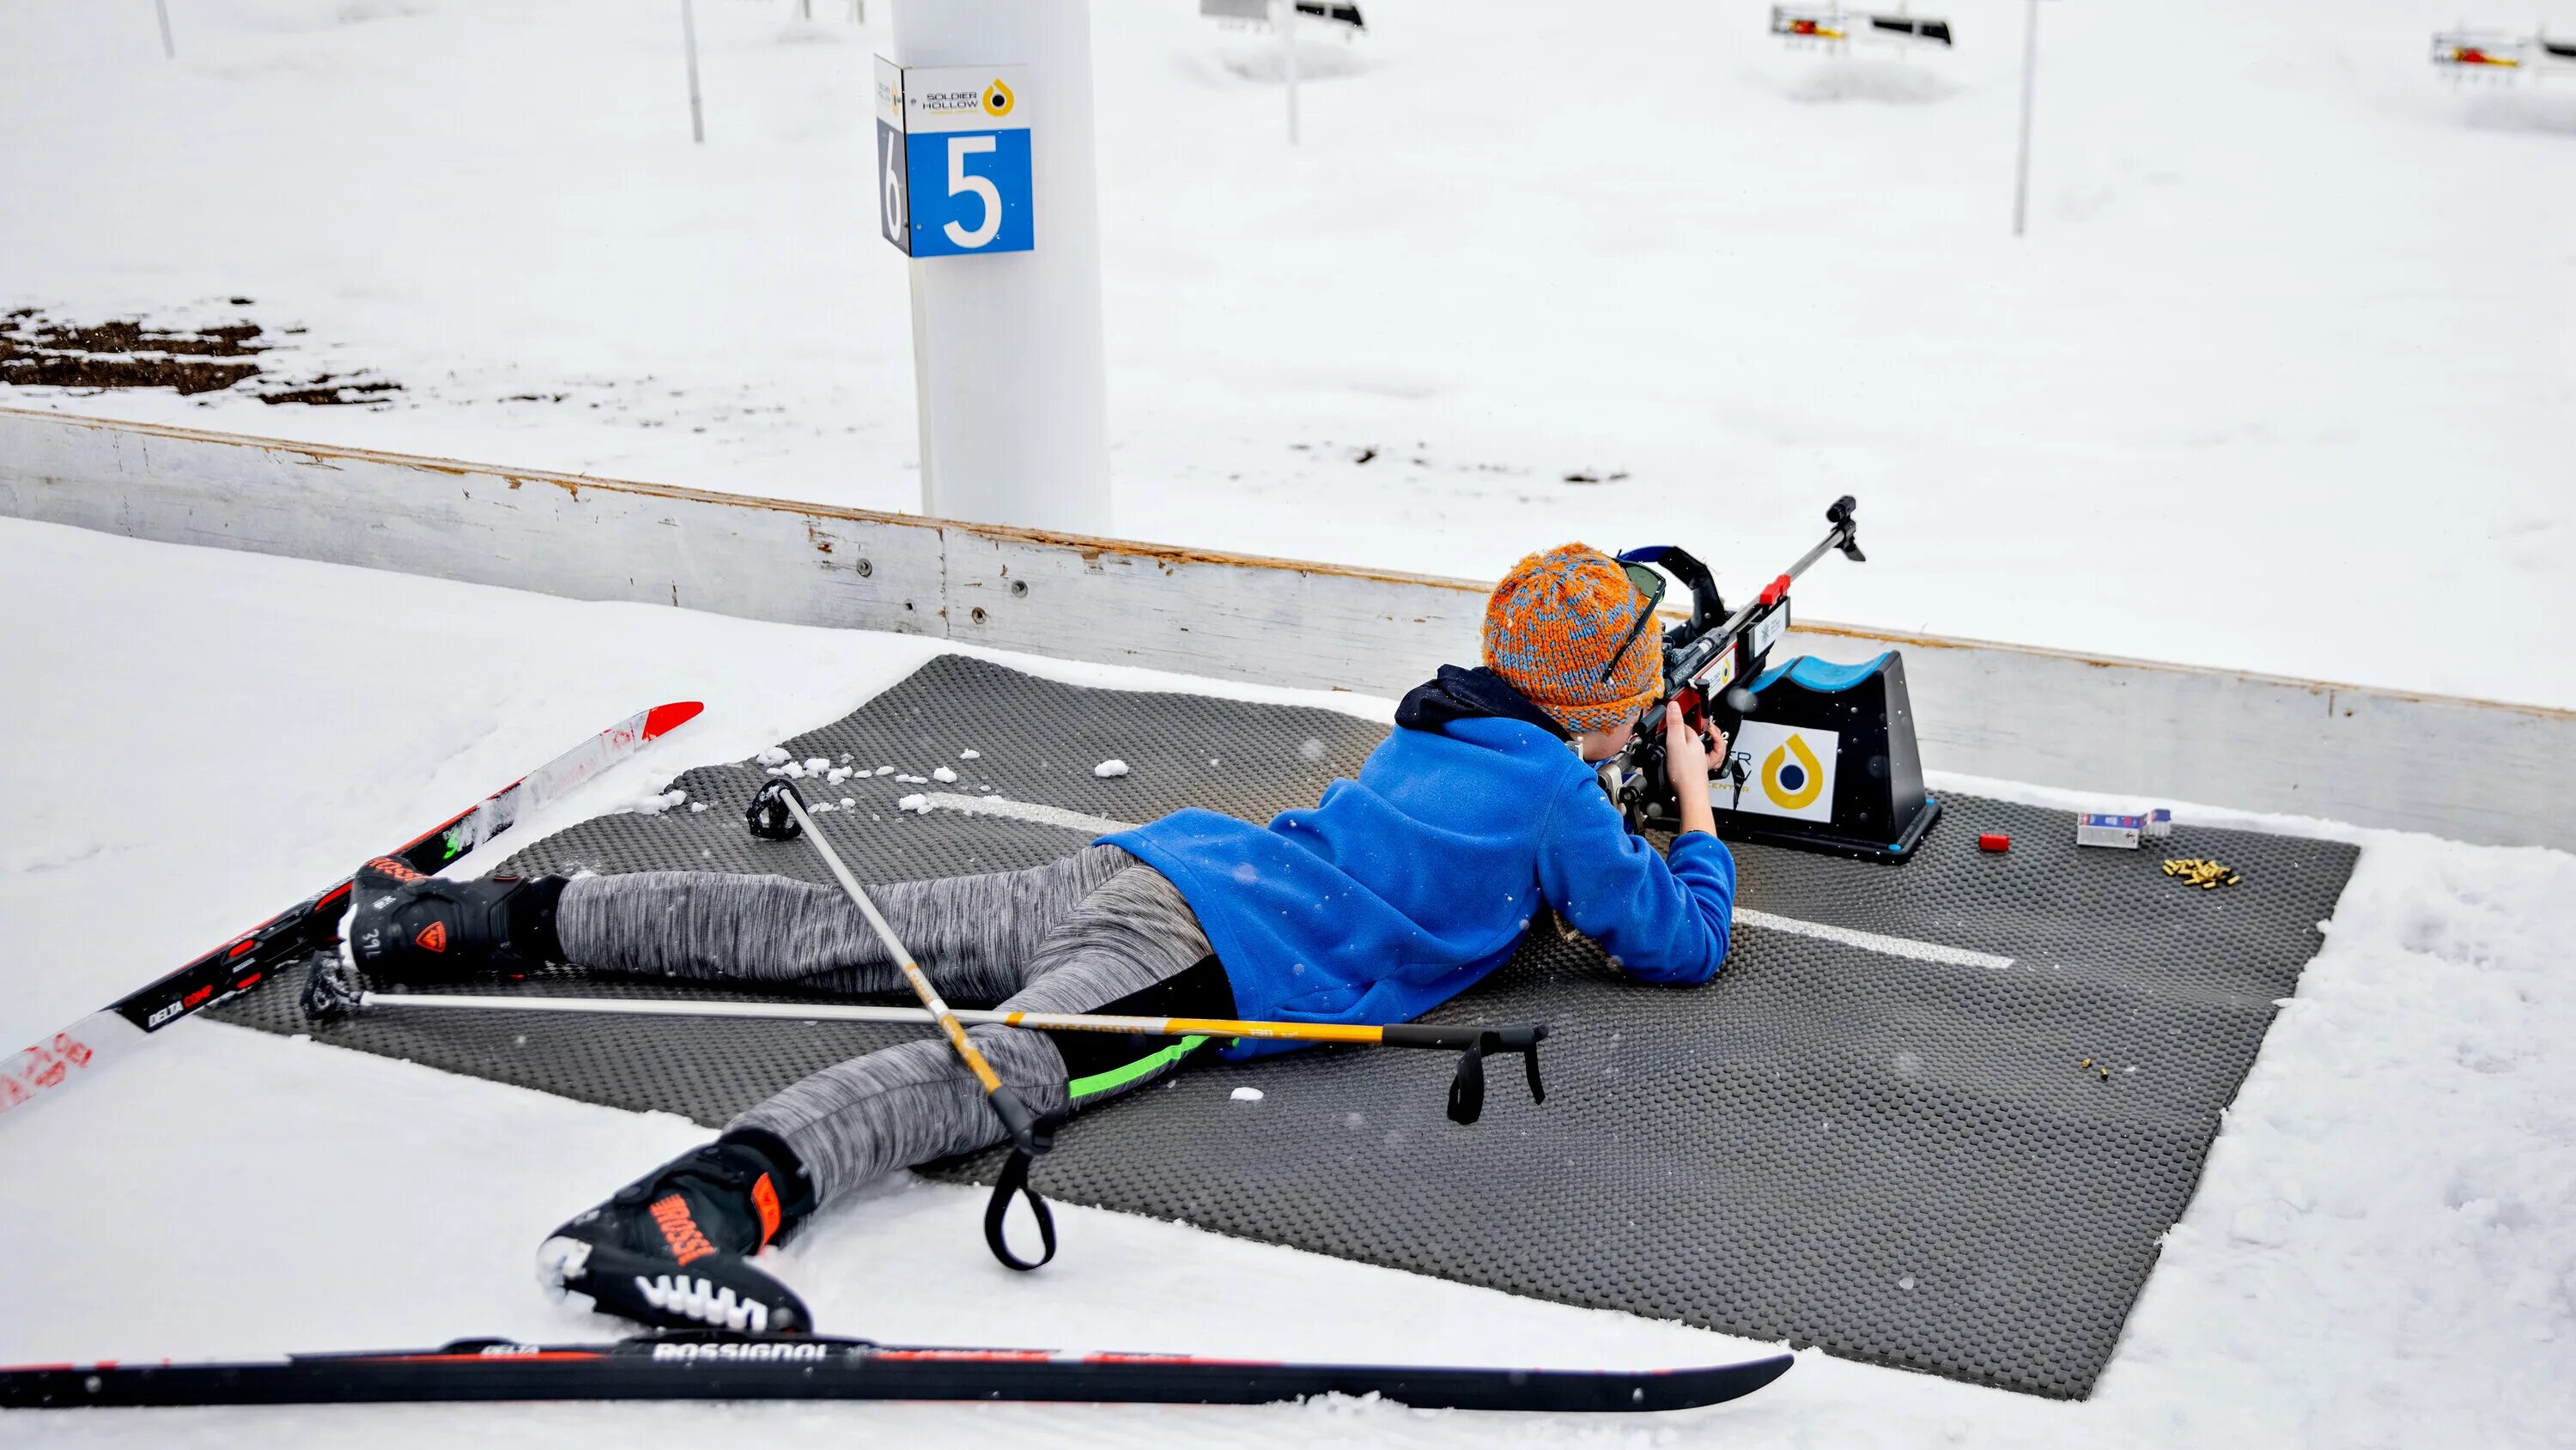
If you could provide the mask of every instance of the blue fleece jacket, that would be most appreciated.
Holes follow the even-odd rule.
[[[1614,965],[1647,982],[1696,984],[1715,976],[1727,951],[1736,876],[1731,853],[1714,837],[1690,832],[1674,840],[1668,861],[1627,830],[1586,766],[1560,737],[1522,719],[1474,718],[1449,721],[1436,730],[1398,729],[1366,759],[1356,780],[1333,781],[1315,808],[1282,813],[1266,826],[1192,808],[1100,839],[1124,848],[1171,879],[1196,914],[1225,969],[1242,1018],[1382,1025],[1410,1020],[1473,985],[1512,955],[1542,900],[1605,949]],[[1297,1045],[1246,1042],[1226,1052],[1239,1059]]]

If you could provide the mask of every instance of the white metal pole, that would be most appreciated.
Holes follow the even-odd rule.
[[[166,0],[155,0],[156,11],[165,52],[165,58],[175,59],[175,46]]]
[[[692,132],[694,143],[703,144],[704,134],[693,11],[693,0],[682,0],[682,14]]]
[[[1277,0],[1278,24],[1281,36],[1283,68],[1287,109],[1288,138],[1292,146],[1299,144],[1298,86],[1299,78],[1296,34],[1298,15],[1295,0]]]
[[[2027,9],[2022,77],[2019,140],[2016,169],[2013,223],[2013,235],[2017,237],[2025,234],[2036,59],[2036,31],[2039,0],[2027,0]]]
[[[1017,104],[1029,117],[1032,147],[1034,250],[996,255],[916,258],[909,260],[923,509],[930,515],[1068,532],[1106,534],[1111,525],[1089,0],[895,0],[886,59],[906,68],[1025,64],[1029,91]]]

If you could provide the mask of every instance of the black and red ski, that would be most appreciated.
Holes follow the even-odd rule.
[[[884,1346],[858,1339],[735,1336],[686,1331],[605,1344],[546,1346],[496,1340],[459,1340],[436,1350],[305,1355],[246,1363],[41,1365],[0,1368],[0,1409],[355,1403],[575,1400],[933,1400],[1255,1405],[1322,1395],[1375,1396],[1416,1408],[1585,1413],[1663,1411],[1712,1405],[1749,1394],[1787,1373],[1795,1358],[1785,1353],[1736,1364],[1651,1370],[1589,1370],[1306,1364],[1152,1354]]]
[[[32,1106],[93,1075],[106,1061],[148,1040],[149,1034],[256,985],[277,969],[334,942],[350,880],[344,879],[45,1040],[0,1061],[0,1116]],[[509,827],[522,814],[587,781],[621,758],[700,714],[701,703],[661,704],[622,720],[389,854],[425,873],[434,873]]]

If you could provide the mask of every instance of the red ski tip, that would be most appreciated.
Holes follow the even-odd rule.
[[[669,703],[656,706],[648,711],[642,733],[642,739],[651,740],[697,717],[704,709],[702,702],[689,701]]]

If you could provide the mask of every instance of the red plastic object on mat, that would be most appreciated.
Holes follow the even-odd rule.
[[[2011,843],[2009,835],[2002,833],[1982,833],[1978,838],[1978,846],[1983,852],[2000,853],[2008,850]]]

